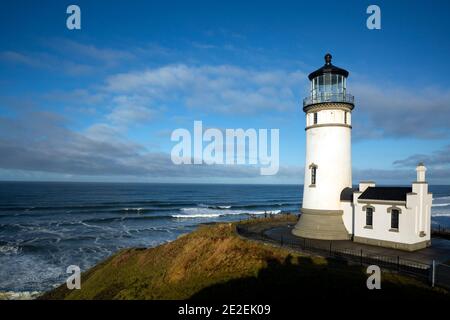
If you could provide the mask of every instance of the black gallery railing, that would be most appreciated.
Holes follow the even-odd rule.
[[[303,105],[304,107],[310,105],[319,103],[332,102],[338,102],[349,103],[354,104],[354,96],[350,94],[338,93],[319,93],[321,94],[316,94],[305,98],[303,101]]]

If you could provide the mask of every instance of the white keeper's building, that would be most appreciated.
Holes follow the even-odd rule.
[[[428,192],[428,185],[425,178],[426,167],[421,163],[417,165],[417,181],[413,182],[411,187],[377,187],[373,181],[361,182],[358,188],[352,188],[351,146],[352,112],[354,108],[354,97],[346,92],[348,72],[331,64],[332,55],[328,54],[325,57],[325,65],[308,76],[311,83],[310,96],[303,100],[303,110],[306,115],[306,156],[303,201],[300,219],[293,231],[294,235],[306,238],[329,240],[352,240],[357,242],[412,251],[430,246],[432,194]]]

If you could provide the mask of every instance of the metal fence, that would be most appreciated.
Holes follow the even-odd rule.
[[[356,250],[348,248],[334,247],[333,241],[325,242],[320,244],[313,240],[302,238],[294,239],[284,239],[281,235],[279,240],[268,236],[262,232],[256,232],[251,230],[245,225],[237,225],[237,232],[241,235],[245,237],[266,242],[300,251],[319,254],[325,257],[344,261],[363,266],[370,265],[376,265],[380,267],[417,277],[434,285],[450,288],[450,266],[440,264],[433,267],[425,263],[403,258],[399,256],[390,256],[377,254],[362,250]]]
[[[443,233],[450,233],[450,228],[446,227],[447,226],[443,226],[439,224],[431,229],[433,230],[431,231],[440,233],[442,232]]]
[[[450,240],[450,228],[444,226],[438,225],[434,227],[433,227],[431,231],[431,234],[434,236]]]
[[[450,289],[450,266],[442,263],[440,264],[435,264],[433,263],[431,270],[430,275],[432,286],[436,285],[437,286],[443,287],[447,289]]]

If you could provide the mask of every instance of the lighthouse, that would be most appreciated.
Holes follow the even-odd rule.
[[[431,217],[432,195],[428,190],[426,179],[426,166],[420,162],[417,167],[417,180],[410,186],[376,186],[375,181],[361,181],[357,187],[352,187],[351,141],[352,119],[352,112],[354,108],[354,97],[347,92],[348,71],[333,65],[331,55],[326,53],[324,66],[309,74],[310,86],[310,95],[302,101],[305,114],[306,151],[303,200],[299,221],[292,231],[294,235],[305,238],[325,240],[352,240],[358,243],[393,248],[408,251],[420,250],[431,245]]]
[[[325,54],[325,63],[321,68],[309,74],[310,86],[310,95],[302,101],[306,120],[305,130],[306,134],[306,153],[304,183],[303,199],[300,219],[292,232],[295,235],[306,238],[330,240],[343,240],[350,239],[350,233],[344,224],[344,211],[341,205],[341,193],[352,188],[351,139],[352,121],[351,115],[354,108],[354,97],[347,92],[347,79],[349,75],[347,71],[332,64],[332,54]]]

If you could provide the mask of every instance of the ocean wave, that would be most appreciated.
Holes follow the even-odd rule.
[[[139,207],[139,206],[143,207],[150,206],[154,207],[181,206],[191,206],[196,205],[196,202],[183,200],[178,200],[174,199],[172,200],[140,200],[129,202],[109,202],[104,204],[109,205],[111,205],[115,207]]]
[[[129,216],[115,217],[95,218],[82,220],[81,223],[107,223],[120,221],[133,220],[150,220],[163,219],[167,219],[171,217],[168,215],[156,215],[146,216],[140,215],[142,216]]]
[[[66,206],[0,206],[0,212],[29,212],[52,211],[64,211],[68,212],[77,211],[108,210],[113,209],[124,208],[118,210],[138,210],[151,209],[155,210],[163,208],[178,208],[181,206],[189,206],[196,205],[195,203],[183,201],[182,202],[174,201],[138,201],[134,202],[111,202],[95,204],[68,205]]]
[[[281,210],[262,210],[258,211],[254,210],[242,210],[220,209],[222,210],[203,208],[198,208],[195,207],[191,208],[183,208],[179,209],[186,214],[175,214],[171,217],[178,218],[207,218],[224,216],[231,215],[256,215],[273,214],[277,214],[281,213]]]
[[[291,202],[269,201],[260,201],[262,202],[252,203],[248,203],[244,204],[240,203],[232,204],[207,204],[201,203],[196,206],[202,208],[217,209],[232,209],[230,208],[237,209],[263,209],[269,207],[270,207],[296,206],[301,204],[298,202]]]
[[[37,237],[32,239],[17,239],[14,243],[0,244],[0,255],[12,256],[16,255],[21,254],[25,255],[29,253],[41,252],[43,251],[48,252],[51,250],[57,249],[57,245],[61,240],[62,238]]]
[[[131,207],[129,208],[123,208],[115,210],[109,211],[110,212],[118,213],[121,214],[126,213],[124,214],[135,213],[141,214],[145,213],[164,212],[177,210],[180,208],[178,207],[174,207],[158,208],[138,207]]]
[[[450,217],[450,212],[438,212],[436,213],[432,213],[432,217]]]
[[[120,214],[129,213],[137,213],[141,214],[145,213],[168,212],[182,209],[188,207],[195,207],[219,210],[227,210],[231,209],[242,210],[262,210],[267,207],[279,207],[299,204],[296,202],[276,201],[274,200],[249,203],[230,203],[208,204],[185,201],[156,201],[150,200],[148,201],[122,202],[107,202],[96,204],[88,204],[57,206],[0,206],[0,217],[8,217],[10,212],[17,216],[34,216],[32,217],[52,215],[56,212],[63,212],[67,214],[75,215],[79,213],[100,212],[116,213]]]
[[[450,196],[444,196],[440,197],[433,197],[433,201],[438,200],[450,200]]]
[[[143,209],[144,211],[144,208],[123,208],[122,210],[126,212],[136,212],[140,213]]]
[[[189,215],[175,214],[177,215],[172,215],[173,218],[210,218],[223,216],[220,214],[193,214]]]
[[[74,205],[72,206],[35,206],[25,207],[21,206],[5,207],[0,207],[0,211],[21,211],[25,212],[36,211],[50,211],[57,210],[61,211],[82,210],[89,210],[102,209],[115,208],[115,206],[93,205]]]
[[[212,205],[202,204],[198,204],[198,207],[212,209],[229,209],[233,206],[229,205]]]
[[[36,298],[43,293],[39,291],[7,291],[5,292],[0,292],[0,300],[31,300]]]
[[[450,206],[450,203],[439,203],[435,204],[432,204],[432,207],[441,207]]]
[[[264,208],[273,207],[277,207],[296,206],[300,206],[300,204],[298,203],[276,202],[278,203],[259,203],[241,204],[233,205],[234,210],[235,209],[253,209],[264,210]]]
[[[20,253],[21,249],[20,246],[16,245],[8,244],[4,244],[6,245],[0,245],[0,254],[7,255],[15,255],[19,253]]]

